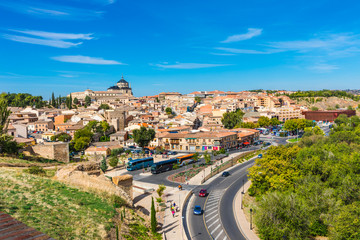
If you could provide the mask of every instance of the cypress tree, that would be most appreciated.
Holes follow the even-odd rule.
[[[156,219],[156,215],[154,201],[153,196],[152,198],[151,213],[151,230],[154,234],[156,231],[157,223]]]
[[[69,106],[69,109],[72,109],[72,104],[73,102],[72,97],[70,92]]]
[[[52,92],[51,104],[53,107],[57,107],[55,106],[56,104],[55,99],[54,92]]]
[[[106,161],[106,159],[104,156],[103,159],[100,164],[100,168],[103,172],[104,174],[105,172],[108,168]]]

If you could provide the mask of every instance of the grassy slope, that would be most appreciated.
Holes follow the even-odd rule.
[[[0,157],[0,166],[3,164],[11,166],[18,167],[38,166],[42,166],[44,167],[49,166],[60,165],[64,164],[64,163],[56,161],[57,160],[40,159],[42,158],[32,160],[28,160],[16,158],[8,157]]]
[[[69,187],[62,183],[46,178],[27,174],[20,170],[13,170],[4,168],[0,168],[0,210],[9,214],[28,225],[37,229],[56,239],[103,239],[107,231],[113,225],[111,220],[115,213],[115,209],[109,200],[103,199],[92,193],[84,192],[74,188]]]

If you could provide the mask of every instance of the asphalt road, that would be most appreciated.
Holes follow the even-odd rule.
[[[185,203],[183,211],[183,216],[188,216],[184,218],[183,225],[188,238],[195,240],[221,239],[222,240],[245,240],[236,223],[233,207],[233,201],[236,194],[247,180],[247,171],[249,167],[253,166],[255,160],[253,160],[237,166],[228,171],[232,174],[226,178],[219,176],[210,183],[198,186],[194,189],[194,193],[187,203]],[[285,145],[288,138],[272,136],[273,135],[261,135],[259,139],[265,142],[270,142],[274,145]],[[194,205],[200,205],[204,210],[203,215],[199,216],[193,214]],[[198,197],[198,192],[203,188],[207,189],[209,193],[206,198]]]
[[[188,217],[184,223],[185,231],[189,239],[199,240],[218,239],[224,240],[229,239],[240,240],[245,239],[240,232],[236,224],[235,217],[232,209],[234,196],[247,180],[247,169],[254,164],[254,160],[253,160],[237,166],[229,170],[231,176],[225,177],[219,176],[210,183],[199,186],[194,189],[194,193],[184,208]],[[200,205],[204,210],[203,215],[194,215],[192,211],[193,211],[195,205]],[[198,193],[202,188],[207,189],[209,193],[207,197],[199,197]]]
[[[126,173],[129,174],[133,175],[133,179],[137,181],[145,182],[155,184],[163,184],[170,187],[177,187],[179,183],[172,182],[167,179],[170,175],[186,170],[186,166],[184,167],[180,167],[179,169],[173,170],[170,171],[157,174],[140,174],[144,171],[141,169],[142,170],[130,171]],[[229,152],[230,154],[238,152],[241,152],[253,150],[260,149],[261,146],[250,146],[252,147],[245,148],[238,150],[233,150]],[[196,186],[190,185],[182,184],[183,188],[189,190],[193,189]],[[205,163],[205,161],[203,158],[198,160],[200,161],[197,163]],[[215,157],[216,159],[222,156],[220,156],[220,155]],[[192,163],[191,165],[187,167],[192,167]],[[270,140],[265,140],[268,141]]]

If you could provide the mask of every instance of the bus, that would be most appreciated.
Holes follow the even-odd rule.
[[[180,156],[176,158],[178,160],[178,164],[182,164],[184,160],[192,159],[194,155],[195,154],[190,154],[186,155]]]
[[[154,164],[154,160],[153,157],[145,157],[147,158],[135,159],[129,158],[126,169],[129,171],[137,170],[140,169],[148,167],[150,167]]]
[[[152,174],[156,174],[171,170],[173,169],[173,165],[178,163],[178,159],[177,158],[173,158],[171,159],[162,161],[154,163],[151,167],[151,172]]]

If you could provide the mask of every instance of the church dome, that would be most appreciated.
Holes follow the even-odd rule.
[[[122,78],[117,82],[120,83],[128,83],[123,77],[122,75]]]

